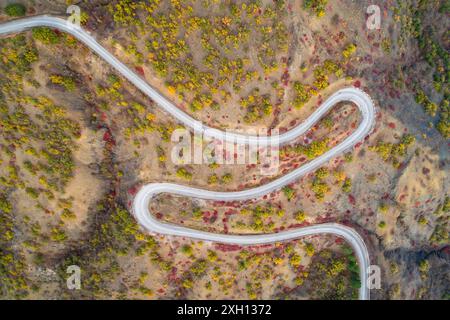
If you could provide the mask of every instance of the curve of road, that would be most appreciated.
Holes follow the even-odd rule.
[[[69,33],[87,46],[154,101],[163,109],[185,125],[201,133],[205,136],[226,141],[252,145],[270,143],[274,137],[281,144],[287,144],[303,134],[325,115],[336,104],[343,101],[353,102],[361,112],[362,120],[358,128],[341,143],[303,166],[269,183],[255,188],[233,192],[219,192],[200,189],[169,183],[151,183],[142,187],[134,198],[133,205],[133,213],[139,223],[149,231],[166,235],[172,235],[217,242],[244,245],[254,245],[291,240],[310,235],[324,234],[333,234],[344,238],[354,249],[359,263],[361,282],[359,297],[364,300],[369,299],[370,295],[367,285],[368,270],[370,263],[367,247],[359,234],[349,227],[335,223],[321,224],[270,234],[235,235],[206,232],[162,222],[156,219],[149,211],[149,203],[154,196],[161,193],[170,193],[182,196],[213,200],[231,201],[257,198],[276,190],[315,170],[336,156],[350,149],[365,138],[373,128],[375,121],[375,109],[371,98],[361,90],[352,87],[339,90],[328,98],[311,116],[298,126],[278,136],[266,137],[251,136],[227,132],[205,126],[181,110],[99,44],[89,33],[80,28],[76,28],[65,20],[57,17],[47,16],[37,16],[7,22],[0,25],[0,35],[20,32],[35,27],[45,26]]]

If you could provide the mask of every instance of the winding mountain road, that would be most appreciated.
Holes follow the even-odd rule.
[[[278,136],[266,137],[251,136],[234,133],[225,132],[205,126],[187,114],[154,89],[143,79],[131,70],[97,42],[88,32],[80,28],[76,28],[65,20],[57,17],[47,16],[36,16],[7,22],[0,25],[0,35],[16,33],[35,27],[45,26],[57,29],[71,34],[102,58],[161,107],[183,124],[201,133],[205,136],[232,142],[252,145],[270,143],[272,139],[276,138],[280,144],[286,144],[293,141],[308,130],[336,104],[343,101],[353,102],[358,108],[362,117],[361,123],[356,130],[341,143],[315,159],[281,177],[261,186],[241,191],[231,192],[217,192],[168,183],[151,183],[142,187],[136,195],[133,201],[133,213],[139,223],[150,232],[232,244],[247,245],[264,244],[290,240],[310,235],[325,234],[333,234],[343,238],[353,247],[359,263],[361,283],[359,294],[360,299],[367,300],[371,297],[367,282],[370,260],[367,248],[361,236],[354,230],[346,226],[335,223],[320,224],[269,234],[235,235],[206,232],[159,221],[149,212],[149,203],[155,195],[162,193],[170,193],[182,196],[213,200],[233,201],[257,198],[274,191],[278,190],[305,175],[315,170],[333,158],[352,148],[370,133],[375,123],[375,109],[371,98],[361,90],[352,87],[339,90],[331,96],[301,124],[289,131]]]

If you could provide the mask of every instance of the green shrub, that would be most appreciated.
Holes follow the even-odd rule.
[[[316,170],[315,175],[318,179],[323,179],[327,177],[328,177],[329,173],[328,169],[324,167],[323,167]]]
[[[191,173],[184,168],[179,168],[176,173],[178,177],[188,180],[191,180],[192,178],[192,173]]]
[[[421,262],[420,260],[419,267],[419,271],[422,273],[428,273],[428,272],[430,268],[430,266],[428,260],[422,260]]]
[[[38,27],[32,29],[32,34],[34,39],[38,40],[46,44],[56,44],[60,42],[60,38],[58,34],[54,31],[51,29],[47,27]]]
[[[194,255],[193,254],[193,250],[192,246],[188,245],[183,245],[181,248],[181,252],[188,256]]]
[[[321,155],[327,151],[328,150],[328,146],[329,138],[328,140],[327,138],[320,141],[314,141],[309,145],[305,148],[304,153],[308,158],[309,159],[313,159]]]
[[[352,182],[350,178],[346,178],[348,179],[345,179],[344,184],[342,186],[342,190],[347,193],[350,193],[352,189]]]
[[[306,215],[304,211],[298,211],[295,215],[295,220],[301,223],[303,223],[306,219]]]
[[[344,50],[342,53],[343,57],[346,59],[350,58],[355,52],[357,48],[355,44],[349,44]]]
[[[323,200],[327,192],[328,193],[330,191],[330,187],[324,182],[322,180],[315,178],[317,179],[314,179],[311,185],[312,190],[314,193],[317,200]]]
[[[295,190],[292,188],[288,186],[286,186],[282,188],[282,190],[288,201],[289,201],[294,198],[295,194]]]
[[[67,235],[65,234],[64,230],[60,229],[56,227],[55,227],[51,229],[51,234],[50,238],[54,241],[58,242],[62,242],[66,240],[67,239]]]
[[[62,86],[68,91],[74,91],[76,88],[76,84],[74,80],[72,78],[59,75],[51,75],[50,77],[50,81],[54,84],[56,84]]]
[[[379,211],[382,213],[386,213],[387,212],[389,208],[387,204],[385,203],[381,203],[379,207]]]
[[[24,16],[26,12],[26,8],[24,5],[17,3],[13,3],[8,5],[7,5],[4,10],[7,15],[13,17],[17,17]]]
[[[328,0],[304,0],[303,7],[306,9],[312,10],[316,15],[317,17],[321,17],[324,16],[325,12],[326,5],[328,4]]]
[[[233,177],[232,176],[230,173],[228,173],[222,176],[222,183],[227,184],[231,182]]]
[[[291,266],[295,268],[300,266],[301,262],[301,256],[297,254],[293,254],[290,259],[289,262]]]

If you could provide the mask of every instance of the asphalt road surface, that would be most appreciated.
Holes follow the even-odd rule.
[[[227,132],[205,126],[187,114],[153,88],[143,79],[130,69],[104,48],[86,31],[80,28],[76,28],[65,20],[57,17],[45,16],[37,16],[7,22],[0,25],[0,35],[16,33],[35,27],[45,26],[69,33],[86,45],[167,112],[180,122],[205,136],[231,142],[251,145],[271,143],[272,139],[276,139],[282,145],[293,141],[308,130],[339,102],[346,101],[353,102],[359,109],[362,119],[357,129],[341,143],[315,159],[283,176],[264,185],[250,189],[233,192],[217,192],[168,183],[151,183],[142,187],[136,195],[133,201],[133,214],[141,225],[150,232],[230,244],[247,245],[254,245],[272,243],[300,238],[308,235],[327,234],[333,234],[343,238],[353,247],[359,263],[361,283],[359,294],[360,299],[367,300],[370,296],[367,280],[370,260],[367,248],[361,236],[354,230],[346,226],[335,223],[320,224],[269,234],[235,235],[206,232],[159,221],[149,212],[149,203],[154,196],[161,193],[169,193],[182,196],[213,200],[231,201],[258,198],[269,193],[280,189],[325,164],[331,159],[351,149],[369,134],[375,124],[375,110],[374,105],[370,97],[359,89],[351,87],[340,90],[332,95],[302,123],[291,130],[278,136],[260,137]]]

